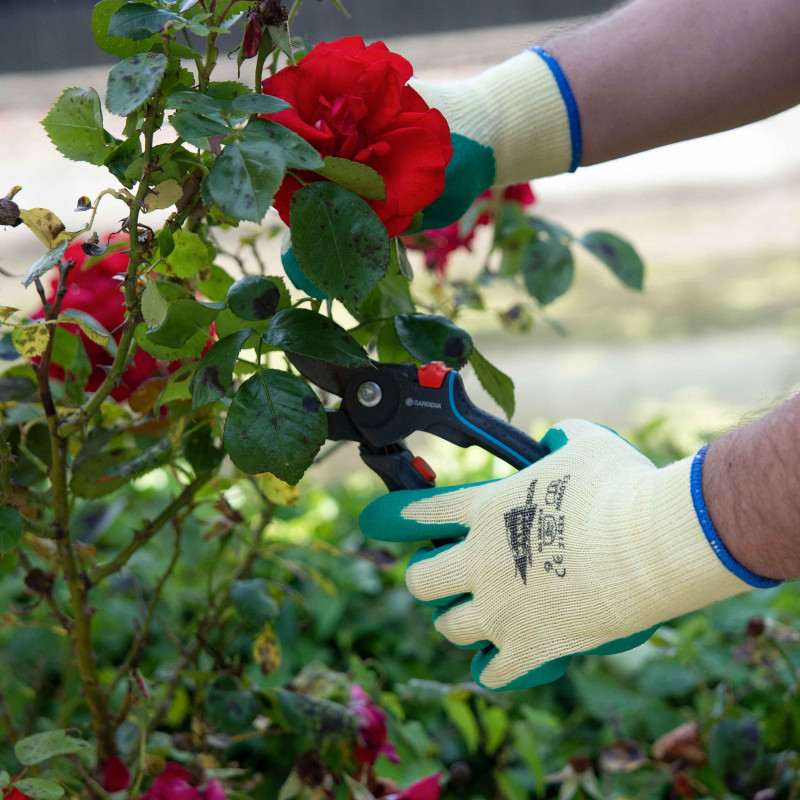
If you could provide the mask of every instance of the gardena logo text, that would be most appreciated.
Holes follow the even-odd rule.
[[[405,400],[407,406],[411,407],[413,406],[437,409],[441,409],[442,407],[441,403],[429,401],[416,400],[410,397]]]

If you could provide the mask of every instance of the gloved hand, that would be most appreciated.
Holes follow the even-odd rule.
[[[408,588],[417,599],[435,607],[434,627],[457,647],[479,650],[472,662],[473,679],[490,690],[528,688],[562,677],[574,654],[612,654],[643,643],[664,621],[751,588],[777,586],[778,582],[756,576],[734,561],[715,532],[702,495],[702,467],[705,451],[660,469],[614,432],[584,420],[568,420],[551,429],[542,440],[551,454],[514,475],[498,481],[451,488],[395,492],[382,496],[364,509],[359,523],[365,536],[386,541],[420,541],[460,536],[458,543],[417,550],[410,562],[406,576]]]
[[[532,48],[472,78],[456,82],[434,83],[413,79],[409,83],[430,106],[442,112],[450,126],[454,153],[446,173],[446,185],[443,195],[426,209],[422,227],[426,229],[444,227],[460,218],[479,195],[489,187],[520,183],[531,179],[576,170],[581,158],[581,136],[578,109],[564,73],[551,55],[541,48]]]

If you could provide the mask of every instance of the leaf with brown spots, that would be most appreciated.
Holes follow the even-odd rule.
[[[385,226],[365,201],[352,192],[332,182],[316,182],[303,187],[294,193],[290,206],[291,233],[294,251],[303,272],[315,286],[331,297],[338,299],[351,311],[357,311],[369,294],[386,272],[390,262],[390,244]]]
[[[302,379],[282,371],[267,368],[257,373],[244,382],[235,394],[229,410],[225,426],[223,440],[232,461],[242,471],[253,474],[268,471],[291,484],[296,484],[310,465],[327,436],[327,423],[325,411],[315,394]]]

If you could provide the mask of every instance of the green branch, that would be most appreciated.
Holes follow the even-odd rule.
[[[94,569],[88,577],[90,587],[96,585],[106,577],[121,570],[133,554],[144,546],[170,521],[186,506],[192,502],[195,494],[208,480],[209,473],[203,473],[194,479],[153,521],[146,523],[142,529],[135,532],[133,537],[129,544],[110,561]]]

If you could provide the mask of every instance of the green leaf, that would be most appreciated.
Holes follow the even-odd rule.
[[[362,197],[370,200],[385,201],[386,197],[386,192],[384,180],[377,171],[367,165],[342,158],[327,155],[324,159],[324,166],[313,170],[318,174],[352,191]]]
[[[193,337],[200,333],[208,336],[210,325],[217,316],[219,309],[190,299],[177,299],[169,302],[166,318],[157,328],[147,330],[147,336],[153,343],[173,348],[179,348]]]
[[[522,721],[516,721],[513,728],[514,742],[515,748],[524,761],[535,780],[538,797],[543,797],[545,790],[545,768],[537,744],[536,737],[531,726]]]
[[[329,318],[308,309],[293,307],[280,312],[273,319],[267,331],[262,337],[263,341],[269,345],[291,353],[299,354],[349,367],[369,366],[370,362],[367,353],[347,331]]]
[[[15,548],[19,542],[23,534],[24,528],[24,523],[22,517],[17,509],[4,506],[0,508],[0,556],[7,554]]]
[[[289,727],[297,735],[311,735],[319,742],[331,737],[350,739],[355,739],[358,732],[358,718],[355,712],[340,704],[289,691],[282,688],[277,691],[280,708]]]
[[[109,73],[106,96],[106,107],[111,113],[125,117],[144,104],[155,93],[163,78],[169,61],[164,54],[154,53],[140,53],[132,56],[114,66]]]
[[[294,251],[304,274],[329,296],[341,300],[350,311],[358,309],[386,271],[390,261],[390,247],[386,228],[365,200],[332,182],[317,182],[303,187],[294,193],[290,204],[291,234]]]
[[[259,223],[265,215],[282,181],[285,167],[279,151],[266,142],[240,140],[229,143],[215,162],[205,180],[210,196],[223,212],[235,218]]]
[[[240,733],[249,729],[260,710],[260,704],[254,693],[243,688],[238,680],[230,676],[224,676],[214,681],[207,689],[205,705],[205,712],[209,719],[216,728],[230,734]]]
[[[209,252],[203,240],[196,234],[184,229],[179,229],[173,235],[173,248],[166,261],[172,273],[181,278],[189,278],[207,266],[209,261]]]
[[[89,313],[80,309],[64,309],[62,313],[62,320],[69,322],[73,322],[79,326],[81,331],[88,339],[102,347],[113,355],[116,353],[117,347],[116,342],[105,327]]]
[[[413,314],[416,309],[410,293],[409,281],[397,271],[389,271],[378,283],[360,308],[358,316],[359,321],[366,321],[372,319],[385,319],[393,317],[399,314]]]
[[[107,141],[103,126],[102,109],[99,96],[94,89],[67,88],[59,97],[42,122],[44,128],[57,150],[68,159],[78,161],[85,161],[95,165],[103,165],[111,149]]]
[[[0,789],[5,789],[9,784],[11,779],[9,773],[5,770],[0,770]]]
[[[107,32],[109,36],[126,38],[135,41],[146,39],[155,34],[160,34],[166,23],[180,19],[176,13],[141,3],[126,3],[113,13],[110,18]]]
[[[316,395],[301,379],[282,371],[267,369],[253,375],[238,390],[229,409],[224,431],[224,443],[233,463],[244,472],[253,473],[270,472],[288,483],[297,484],[327,437],[327,422],[324,409]]]
[[[246,94],[238,97],[233,100],[231,106],[231,111],[242,115],[257,114],[269,114],[276,113],[291,107],[289,103],[282,99],[268,95],[256,94]]]
[[[86,749],[89,745],[86,741],[69,736],[65,730],[54,730],[40,733],[24,738],[15,743],[14,751],[18,759],[23,765],[30,766],[35,765],[55,756],[76,753]]]
[[[26,778],[15,781],[14,786],[23,794],[32,800],[57,800],[64,795],[64,790],[60,784],[50,780],[35,778]]]
[[[501,796],[505,800],[530,800],[527,788],[516,773],[506,770],[495,770],[493,775]]]
[[[304,169],[314,169],[322,167],[324,163],[322,157],[314,147],[293,131],[271,120],[259,118],[250,121],[241,132],[244,141],[268,143],[276,147],[280,148],[283,160],[287,168]]]
[[[522,273],[526,288],[531,295],[543,305],[549,304],[567,291],[571,284],[574,276],[574,263],[570,249],[565,245],[553,239],[544,240],[536,238],[525,246],[522,256]]]
[[[396,248],[396,257],[399,273],[410,282],[414,280],[414,275],[413,268],[408,258],[407,249],[405,245],[400,237],[395,237],[394,241]]]
[[[598,231],[594,231],[586,234],[578,239],[579,243],[592,253],[607,266],[619,279],[625,285],[636,290],[643,290],[644,265],[638,254],[630,243],[611,233]]]
[[[136,41],[108,34],[109,23],[113,14],[127,4],[127,0],[100,0],[93,9],[91,23],[91,31],[98,46],[103,50],[121,59],[126,58],[136,53],[147,52],[159,41],[159,35],[155,34],[145,39]],[[180,55],[177,51],[173,55]]]
[[[71,491],[79,497],[94,498],[106,495],[129,482],[131,478],[142,475],[163,465],[169,458],[171,451],[171,444],[167,438],[143,451],[137,448],[119,448],[101,452],[75,465],[70,484]]]
[[[192,405],[193,413],[219,399],[229,392],[232,386],[232,373],[240,352],[245,342],[253,332],[251,328],[244,328],[220,339],[205,353],[192,377],[191,385]]]
[[[485,738],[484,752],[490,756],[498,750],[505,740],[509,725],[508,713],[501,706],[483,704],[479,709],[479,717]]]
[[[220,122],[224,121],[222,115],[226,108],[226,104],[208,94],[197,91],[182,89],[169,95],[165,103],[166,108],[204,116],[218,117]]]
[[[269,319],[278,311],[283,297],[278,279],[267,276],[247,276],[232,284],[227,293],[227,302],[229,309],[237,316],[248,321],[261,321]]]
[[[159,291],[156,281],[149,277],[148,278],[141,296],[141,308],[143,317],[148,328],[156,329],[165,321],[168,310],[168,304]]]
[[[188,112],[178,112],[170,117],[169,122],[182,139],[201,149],[210,149],[208,138],[210,136],[226,135],[230,133],[230,129],[226,123],[217,119]]]
[[[449,694],[443,698],[443,705],[447,715],[463,736],[469,753],[473,754],[477,752],[479,740],[479,727],[474,714],[467,700],[454,694]]]
[[[421,362],[442,361],[448,366],[458,369],[469,360],[473,352],[473,344],[470,335],[445,317],[439,315],[404,314],[394,317],[394,326],[401,343],[409,353]]]
[[[470,358],[470,362],[481,385],[493,399],[502,409],[509,421],[512,417],[515,409],[514,384],[511,378],[489,362],[475,347]]]
[[[250,580],[241,580],[232,582],[229,590],[231,598],[237,610],[247,624],[253,627],[259,627],[278,616],[279,612],[279,605],[271,595],[268,582],[262,578],[255,578]]]

